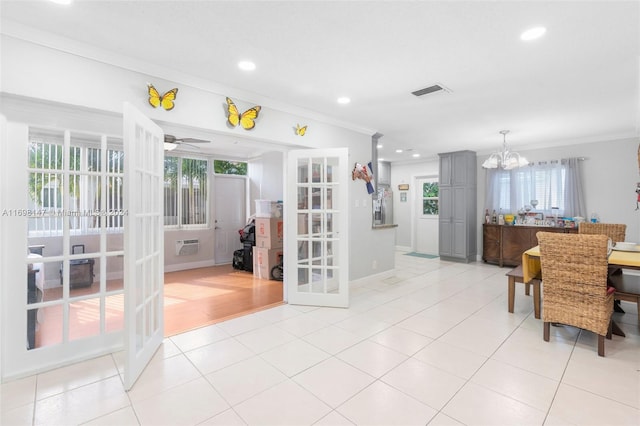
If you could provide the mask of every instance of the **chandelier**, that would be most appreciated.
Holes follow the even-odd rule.
[[[528,165],[529,163],[526,159],[515,152],[511,152],[507,149],[506,142],[506,135],[510,130],[503,130],[499,132],[503,135],[503,147],[501,152],[492,153],[488,159],[483,162],[482,167],[490,169],[497,168],[508,170]]]

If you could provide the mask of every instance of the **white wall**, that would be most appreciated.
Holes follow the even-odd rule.
[[[118,136],[121,132],[120,115],[123,101],[128,101],[155,120],[207,131],[233,135],[276,144],[281,151],[283,146],[311,148],[336,147],[348,147],[352,161],[367,163],[371,158],[371,132],[341,127],[331,123],[278,110],[263,102],[259,124],[250,133],[238,128],[232,129],[227,128],[224,108],[226,96],[235,97],[233,88],[223,94],[214,90],[220,86],[213,83],[209,86],[200,81],[174,81],[156,76],[154,67],[149,67],[148,74],[127,69],[125,65],[101,62],[3,35],[0,68],[3,108],[10,121],[107,133]],[[347,188],[350,199],[368,199],[367,208],[353,204],[350,213],[350,279],[356,279],[394,268],[393,252],[395,231],[372,230],[371,203],[363,185],[353,182]],[[166,90],[170,87],[179,87],[176,108],[170,112],[151,108],[147,102],[146,83],[151,81],[159,90]],[[297,122],[309,125],[303,140],[293,132],[292,126]],[[274,166],[273,157],[263,163],[263,173],[267,173]],[[171,234],[167,239],[166,254],[174,249],[170,245],[175,238]],[[275,182],[266,197],[278,196]],[[241,109],[251,100],[234,99]],[[371,259],[369,249],[377,246],[376,255],[380,259]],[[202,235],[206,242],[209,237],[206,231]],[[36,114],[33,105],[37,103],[39,109]],[[208,253],[205,245],[203,256]],[[35,103],[30,98],[39,99]],[[373,260],[377,260],[376,269]]]
[[[283,200],[283,172],[284,164],[283,153],[275,151],[266,153],[257,158],[249,160],[249,171],[248,176],[250,180],[249,186],[250,190],[250,200],[252,201],[249,206],[250,215],[256,212],[254,200],[264,200],[279,201]]]
[[[147,73],[129,70],[126,63],[121,65],[100,62],[4,35],[0,35],[2,46],[2,60],[0,64],[2,92],[86,107],[102,112],[121,113],[123,101],[127,101],[154,120],[229,135],[239,138],[270,142],[283,146],[310,148],[320,148],[332,143],[331,138],[338,127],[334,125],[279,110],[264,103],[256,127],[249,132],[238,127],[229,129],[226,118],[226,97],[231,96],[240,109],[258,103],[249,99],[240,99],[233,94],[239,91],[232,88],[220,94],[219,85],[211,83],[209,87],[201,81],[193,80],[176,82],[156,76],[155,67],[150,66]],[[148,81],[161,91],[173,87],[179,87],[175,109],[169,112],[160,108],[154,109],[148,105],[147,85]],[[309,127],[304,139],[296,135],[292,127],[297,122],[306,123]],[[181,72],[179,78],[185,78]]]
[[[640,173],[638,161],[638,147],[640,140],[636,139],[617,140],[531,149],[518,149],[518,152],[533,162],[573,157],[585,157],[581,164],[587,215],[597,212],[602,222],[627,224],[626,241],[640,241],[640,210],[636,211],[636,183],[640,181]],[[396,188],[399,183],[412,183],[412,177],[421,174],[438,173],[438,159],[429,159],[418,163],[392,164],[392,187]],[[484,220],[486,177],[486,170],[480,166],[490,153],[479,153],[477,157],[478,170],[477,183],[478,259],[482,257],[482,224]],[[398,203],[394,198],[394,216],[399,226],[396,243],[400,246],[411,245],[411,203]]]

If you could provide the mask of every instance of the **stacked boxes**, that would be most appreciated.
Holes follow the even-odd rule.
[[[273,248],[283,248],[283,243],[284,232],[283,227],[283,220],[280,218],[269,217],[271,218],[262,218],[258,217],[255,221],[255,227],[256,247],[272,249]]]
[[[273,267],[279,264],[283,255],[283,241],[284,237],[283,222],[282,218],[270,217],[257,217],[255,221],[255,233],[256,243],[253,254],[253,270],[254,276],[263,279],[271,279],[270,272]]]
[[[273,267],[279,264],[283,255],[283,249],[281,248],[269,249],[254,247],[253,259],[254,263],[253,273],[255,277],[263,279],[272,279],[270,272]]]

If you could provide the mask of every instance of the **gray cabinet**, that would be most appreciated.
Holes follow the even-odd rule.
[[[444,260],[467,262],[475,261],[476,254],[476,155],[474,151],[457,151],[459,152],[443,153],[439,154],[440,160],[439,189],[439,256]]]

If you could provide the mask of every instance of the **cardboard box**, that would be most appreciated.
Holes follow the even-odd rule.
[[[283,246],[283,242],[276,239],[274,239],[267,237],[256,237],[256,242],[255,246],[261,248],[271,249],[282,248]]]
[[[253,247],[253,273],[255,277],[263,279],[271,279],[270,274],[271,269],[275,266],[278,265],[283,255],[283,251],[281,248],[273,249],[268,249],[256,247]]]
[[[256,246],[263,248],[279,248],[283,246],[284,233],[283,224],[283,220],[280,218],[256,218],[255,223],[255,228]]]

